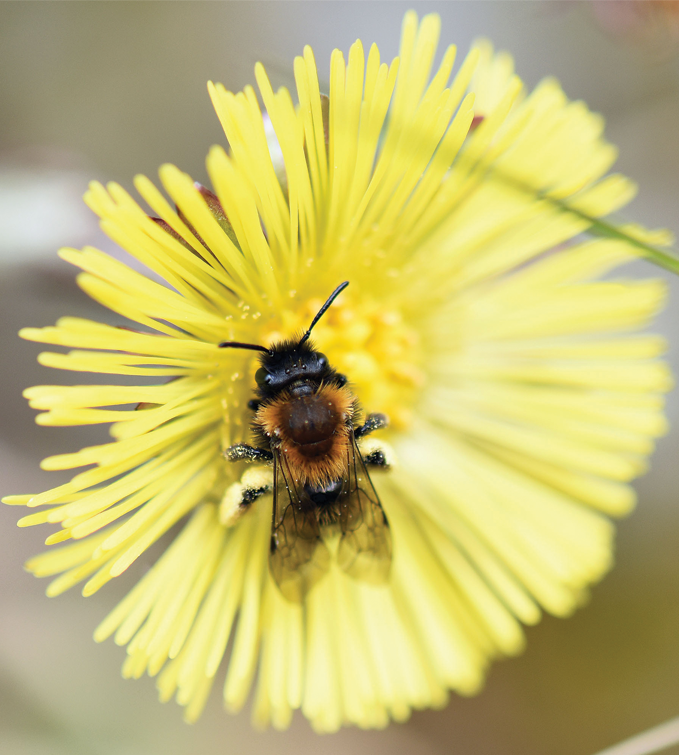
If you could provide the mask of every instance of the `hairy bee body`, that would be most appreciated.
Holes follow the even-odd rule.
[[[256,398],[249,403],[255,412],[252,425],[255,437],[254,447],[239,443],[226,450],[231,461],[241,460],[273,462],[273,503],[270,560],[271,571],[284,596],[293,601],[301,601],[307,592],[329,569],[330,553],[324,540],[339,530],[340,536],[336,557],[341,568],[353,577],[380,583],[387,578],[391,560],[391,539],[387,521],[357,445],[357,439],[388,424],[384,415],[369,415],[364,425],[359,425],[360,412],[357,400],[347,385],[347,379],[330,366],[326,357],[315,349],[309,339],[311,329],[336,296],[348,284],[341,284],[317,315],[308,331],[298,339],[282,342],[269,348],[227,341],[223,346],[255,349],[262,352],[255,378],[257,385]],[[270,488],[259,481],[257,488],[237,487],[241,510]],[[384,465],[384,456],[374,455],[372,463]]]
[[[359,413],[357,401],[341,377],[328,366],[325,359],[309,359],[318,354],[307,341],[303,353],[297,354],[303,370],[290,368],[290,381],[271,391],[268,386],[259,387],[257,406],[253,426],[258,447],[283,454],[296,479],[301,485],[322,486],[342,476],[347,448]],[[262,358],[263,363],[275,362],[278,349],[288,350],[287,344],[274,348],[274,359]]]

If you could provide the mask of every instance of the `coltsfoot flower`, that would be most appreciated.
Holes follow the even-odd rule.
[[[348,724],[376,728],[407,717],[413,708],[444,706],[450,691],[476,693],[491,658],[521,651],[524,625],[537,623],[543,610],[564,617],[587,598],[587,588],[611,567],[612,518],[628,513],[635,503],[629,480],[644,472],[654,439],[665,431],[662,395],[670,385],[662,338],[638,333],[662,306],[665,293],[661,281],[612,278],[609,272],[637,255],[632,239],[666,243],[665,235],[626,226],[608,237],[585,236],[634,195],[631,181],[608,173],[617,151],[602,139],[602,119],[579,102],[569,102],[553,79],[526,95],[509,56],[478,43],[453,74],[455,48],[446,49],[440,68],[431,76],[440,20],[405,16],[399,58],[386,65],[373,45],[366,58],[361,42],[332,55],[329,99],[320,94],[314,55],[308,47],[294,65],[298,106],[284,88],[274,94],[261,64],[255,71],[266,118],[252,87],[237,95],[210,83],[209,92],[231,148],[213,147],[206,161],[213,190],[204,189],[171,164],[160,168],[160,183],[176,207],[143,175],[134,184],[154,218],[119,185],[92,183],[85,199],[110,237],[167,283],[153,281],[94,248],[61,250],[61,257],[82,269],[77,281],[88,294],[121,317],[121,328],[70,317],[52,327],[22,330],[22,337],[78,350],[40,355],[42,365],[60,369],[140,377],[139,385],[40,386],[25,392],[43,425],[111,423],[111,443],[45,459],[44,469],[87,468],[65,484],[40,494],[11,496],[5,502],[39,509],[18,524],[60,524],[46,542],[59,545],[27,564],[37,576],[57,575],[46,591],[55,596],[83,580],[86,597],[120,574],[178,522],[183,524],[158,561],[94,632],[127,647],[124,676],[157,675],[161,699],[177,698],[191,721],[199,716],[221,663],[228,663],[223,699],[228,710],[241,709],[254,683],[254,721],[285,728],[298,707],[320,732]],[[269,572],[272,496],[263,495],[239,518],[220,517],[220,507],[246,468],[225,460],[225,448],[250,441],[257,352],[218,347],[224,340],[270,345],[304,331],[330,292],[345,279],[351,283],[314,328],[314,342],[349,382],[365,411],[389,415],[393,469],[372,476],[391,527],[393,559],[388,583],[377,586],[349,576],[335,563],[299,604],[284,598]]]

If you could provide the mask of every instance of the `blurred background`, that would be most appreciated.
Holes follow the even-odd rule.
[[[205,183],[204,158],[211,144],[225,141],[207,96],[206,81],[213,78],[235,91],[254,81],[253,63],[262,60],[275,84],[292,85],[292,59],[309,42],[326,81],[332,47],[346,50],[357,37],[379,45],[384,60],[396,56],[403,13],[413,4],[420,15],[435,9],[442,16],[442,46],[455,41],[464,55],[474,37],[483,35],[514,54],[518,72],[530,88],[546,75],[557,75],[571,99],[582,99],[606,117],[608,137],[621,148],[618,169],[640,182],[641,193],[624,214],[632,220],[679,231],[679,32],[676,3],[639,2],[288,2],[0,3],[0,482],[3,494],[40,491],[63,481],[59,474],[39,471],[41,457],[107,441],[104,428],[38,428],[20,392],[29,385],[70,380],[37,365],[38,346],[16,338],[19,327],[51,325],[61,315],[108,318],[75,287],[73,270],[55,256],[59,246],[89,244],[113,250],[80,200],[89,179],[117,180],[130,190],[137,171],[155,178],[158,165],[170,161]],[[677,506],[679,433],[661,439],[649,474],[638,483],[640,505],[635,515],[620,523],[615,569],[593,592],[592,602],[567,621],[548,618],[529,630],[525,654],[493,665],[482,695],[471,699],[453,697],[445,710],[414,713],[410,721],[378,733],[346,730],[319,740],[299,714],[286,734],[253,731],[247,710],[235,717],[222,712],[219,682],[200,722],[184,725],[179,706],[158,703],[153,680],[123,681],[119,671],[125,652],[110,641],[99,647],[91,640],[94,627],[149,566],[152,556],[86,601],[77,589],[50,601],[43,595],[46,584],[21,571],[22,561],[43,549],[46,528],[15,529],[23,510],[0,506],[0,751],[5,755],[164,755],[230,753],[437,753],[500,755],[587,755],[678,714],[679,688],[679,511]],[[670,338],[670,355],[676,370],[679,357],[679,281],[671,279],[672,299],[658,326]],[[638,262],[633,274],[657,276],[662,272]],[[676,425],[677,400],[670,396],[669,419]]]

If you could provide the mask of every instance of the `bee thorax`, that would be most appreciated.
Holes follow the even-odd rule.
[[[281,407],[280,416],[283,433],[295,443],[302,446],[310,444],[314,445],[330,439],[342,421],[341,415],[337,412],[335,406],[331,405],[316,394],[294,399]]]
[[[270,443],[273,451],[278,451],[290,469],[300,480],[302,484],[320,485],[341,477],[350,445],[355,399],[348,388],[325,384],[318,387],[310,394],[299,396],[287,390],[274,400],[263,402],[254,419],[254,426],[263,444]]]

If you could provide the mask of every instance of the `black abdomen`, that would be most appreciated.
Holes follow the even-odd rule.
[[[342,489],[342,480],[341,479],[320,485],[313,485],[307,484],[304,489],[310,499],[317,507],[322,508],[328,507],[336,502]]]

